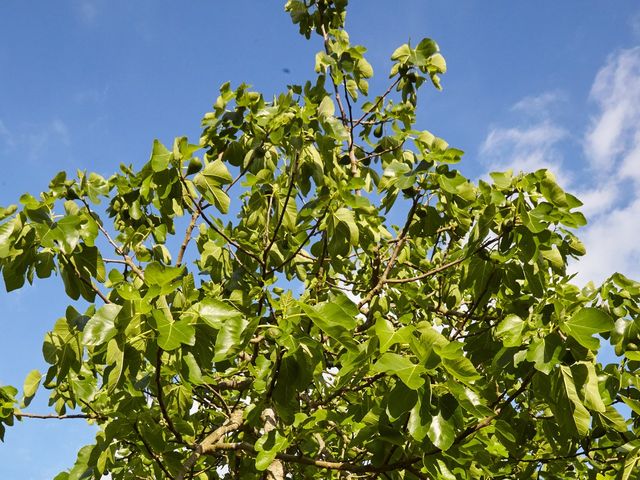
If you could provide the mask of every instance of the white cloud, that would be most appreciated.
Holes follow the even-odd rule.
[[[543,168],[547,168],[553,171],[561,184],[566,184],[569,180],[569,174],[563,168],[563,158],[558,146],[560,142],[567,138],[568,134],[566,130],[548,120],[543,120],[528,126],[507,128],[496,127],[490,131],[480,149],[481,156],[489,171],[503,171],[509,169],[519,172],[534,171]]]
[[[6,148],[10,148],[14,146],[14,141],[13,137],[11,133],[6,126],[4,122],[0,118],[0,145],[2,145]]]
[[[563,92],[557,91],[549,91],[538,95],[534,95],[525,97],[512,106],[510,110],[535,116],[548,116],[550,110],[560,103],[564,102],[566,100],[566,96]]]
[[[625,207],[608,211],[606,215],[598,216],[586,230],[579,234],[587,249],[587,255],[580,260],[576,265],[572,265],[572,270],[578,274],[576,279],[579,284],[583,284],[591,280],[598,284],[615,272],[620,272],[631,278],[640,279],[640,245],[637,241],[640,237],[640,222],[638,218],[640,213],[640,198],[636,197],[634,201]]]
[[[90,24],[94,22],[98,16],[102,7],[102,0],[77,0],[73,3],[75,4],[76,13],[82,22],[86,24]]]
[[[9,152],[14,152],[18,151],[31,161],[38,160],[47,148],[56,145],[69,146],[71,142],[71,137],[69,129],[66,123],[60,119],[55,118],[47,122],[35,124],[30,124],[12,125],[10,128],[0,119],[0,151]]]
[[[640,121],[640,56],[640,46],[632,49],[624,50],[610,57],[605,65],[597,74],[591,90],[590,98],[599,106],[599,113],[592,119],[592,123],[585,137],[585,155],[595,169],[612,169],[618,158],[626,152],[632,145],[638,141],[638,125]]]
[[[561,185],[585,202],[581,210],[589,221],[587,227],[577,232],[587,248],[587,255],[570,266],[570,271],[577,273],[576,282],[583,284],[591,280],[598,284],[616,271],[640,280],[640,158],[640,47],[620,51],[610,56],[595,76],[589,98],[595,106],[593,115],[586,125],[582,136],[583,160],[578,159],[572,166],[564,162],[561,148],[570,136],[563,127],[554,122],[550,113],[558,102],[565,101],[561,94],[550,92],[534,97],[526,97],[512,107],[512,111],[524,114],[525,126],[492,128],[480,148],[481,157],[490,169],[512,168],[516,171],[530,171],[540,168],[548,168],[555,173]]]
[[[577,278],[581,281],[593,280],[599,283],[616,270],[633,278],[640,278],[640,172],[640,47],[620,51],[611,56],[597,74],[592,87],[590,98],[596,102],[598,109],[585,133],[584,152],[592,168],[593,185],[591,198],[584,196],[598,208],[586,213],[591,224],[580,234],[587,249],[587,255],[574,267],[579,273]]]

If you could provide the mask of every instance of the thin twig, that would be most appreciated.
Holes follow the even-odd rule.
[[[134,430],[143,444],[143,445],[148,453],[168,478],[173,480],[174,478],[162,462],[161,458],[155,453],[149,444],[139,430],[136,421],[133,425]]]
[[[182,436],[175,427],[169,415],[165,404],[161,380],[161,371],[163,348],[157,347],[155,380],[157,392],[157,399],[163,417],[169,429],[180,443],[184,443]]]
[[[190,222],[186,230],[184,239],[179,251],[176,262],[176,266],[181,266],[185,252],[189,242],[191,239],[191,235],[196,223],[198,216],[199,218],[200,212],[196,210],[192,212],[192,214]]]

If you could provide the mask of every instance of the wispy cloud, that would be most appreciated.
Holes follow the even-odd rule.
[[[618,160],[620,156],[628,152],[629,148],[638,142],[638,126],[640,119],[640,47],[622,51],[610,57],[605,65],[597,74],[591,90],[591,98],[599,107],[599,112],[593,119],[585,138],[585,156],[596,169],[603,169],[610,170]]]
[[[68,127],[66,123],[60,119],[55,118],[49,121],[40,124],[18,125],[9,127],[0,118],[0,153],[10,153],[18,151],[31,161],[38,160],[46,149],[56,145],[60,145],[66,147],[71,144],[71,135]]]
[[[548,168],[555,173],[563,187],[575,194],[585,203],[582,209],[590,224],[578,233],[587,248],[587,255],[578,262],[570,266],[570,270],[577,273],[576,281],[583,284],[590,280],[599,283],[616,270],[633,278],[640,278],[640,163],[640,47],[620,51],[610,56],[595,76],[589,97],[595,108],[592,116],[585,126],[584,134],[573,134],[583,139],[583,158],[570,165],[563,159],[564,141],[570,139],[567,130],[553,120],[553,109],[566,100],[558,91],[525,98],[514,105],[512,111],[522,114],[521,125],[513,127],[493,127],[480,147],[480,155],[489,170],[511,168],[516,171],[529,171],[541,168]]]
[[[489,171],[512,169],[516,172],[523,171],[532,171],[544,168],[553,170],[561,183],[567,183],[569,175],[563,168],[563,159],[559,144],[568,137],[568,132],[563,128],[546,119],[530,125],[509,128],[497,127],[491,129],[481,147],[480,154]]]
[[[102,8],[102,0],[76,0],[74,3],[75,10],[77,15],[82,22],[86,24],[90,24],[94,22],[98,16]]]
[[[525,97],[512,106],[511,110],[515,112],[522,113],[533,116],[538,116],[547,117],[556,106],[566,101],[566,95],[557,89],[556,91],[545,92],[539,95],[534,95]]]

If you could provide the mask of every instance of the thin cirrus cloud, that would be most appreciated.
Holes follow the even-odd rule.
[[[547,92],[537,96],[527,97],[513,106],[512,111],[523,114],[525,126],[497,127],[490,130],[480,149],[480,155],[489,171],[512,169],[517,172],[547,168],[554,172],[560,183],[584,202],[582,209],[590,224],[578,233],[585,244],[588,253],[579,262],[571,265],[570,270],[577,273],[576,282],[583,284],[591,280],[598,284],[613,272],[618,271],[633,278],[640,279],[640,197],[640,47],[620,51],[610,56],[595,76],[589,98],[596,108],[581,137],[583,159],[573,164],[566,162],[563,154],[571,137],[565,128],[553,121],[551,112],[565,98],[557,92]]]

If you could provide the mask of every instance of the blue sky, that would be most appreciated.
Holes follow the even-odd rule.
[[[420,102],[418,127],[428,129],[467,152],[461,168],[475,179],[494,169],[551,167],[565,187],[583,199],[590,224],[581,235],[589,253],[576,268],[579,281],[601,280],[615,270],[640,279],[640,19],[640,6],[636,1],[590,2],[574,0],[513,3],[508,1],[351,0],[347,26],[353,42],[364,44],[377,75],[371,85],[372,93],[386,90],[390,53],[409,38],[415,44],[426,35],[438,41],[449,65],[441,93],[426,88]],[[4,0],[0,6],[0,205],[14,203],[23,192],[39,193],[59,170],[86,169],[108,175],[122,162],[139,165],[147,160],[154,137],[170,144],[176,135],[198,139],[200,118],[214,102],[221,82],[246,83],[269,95],[313,77],[314,55],[320,48],[319,40],[304,41],[283,11],[284,2],[255,0],[171,2],[167,0],[68,0],[59,2]],[[56,278],[8,295],[0,290],[0,383],[20,384],[32,368],[45,368],[40,352],[43,335],[63,313],[67,303]],[[48,479],[73,463],[77,449],[92,439],[91,429],[80,423],[30,421],[8,431],[5,444],[0,444],[0,479]],[[41,391],[31,410],[44,412],[47,397]]]

